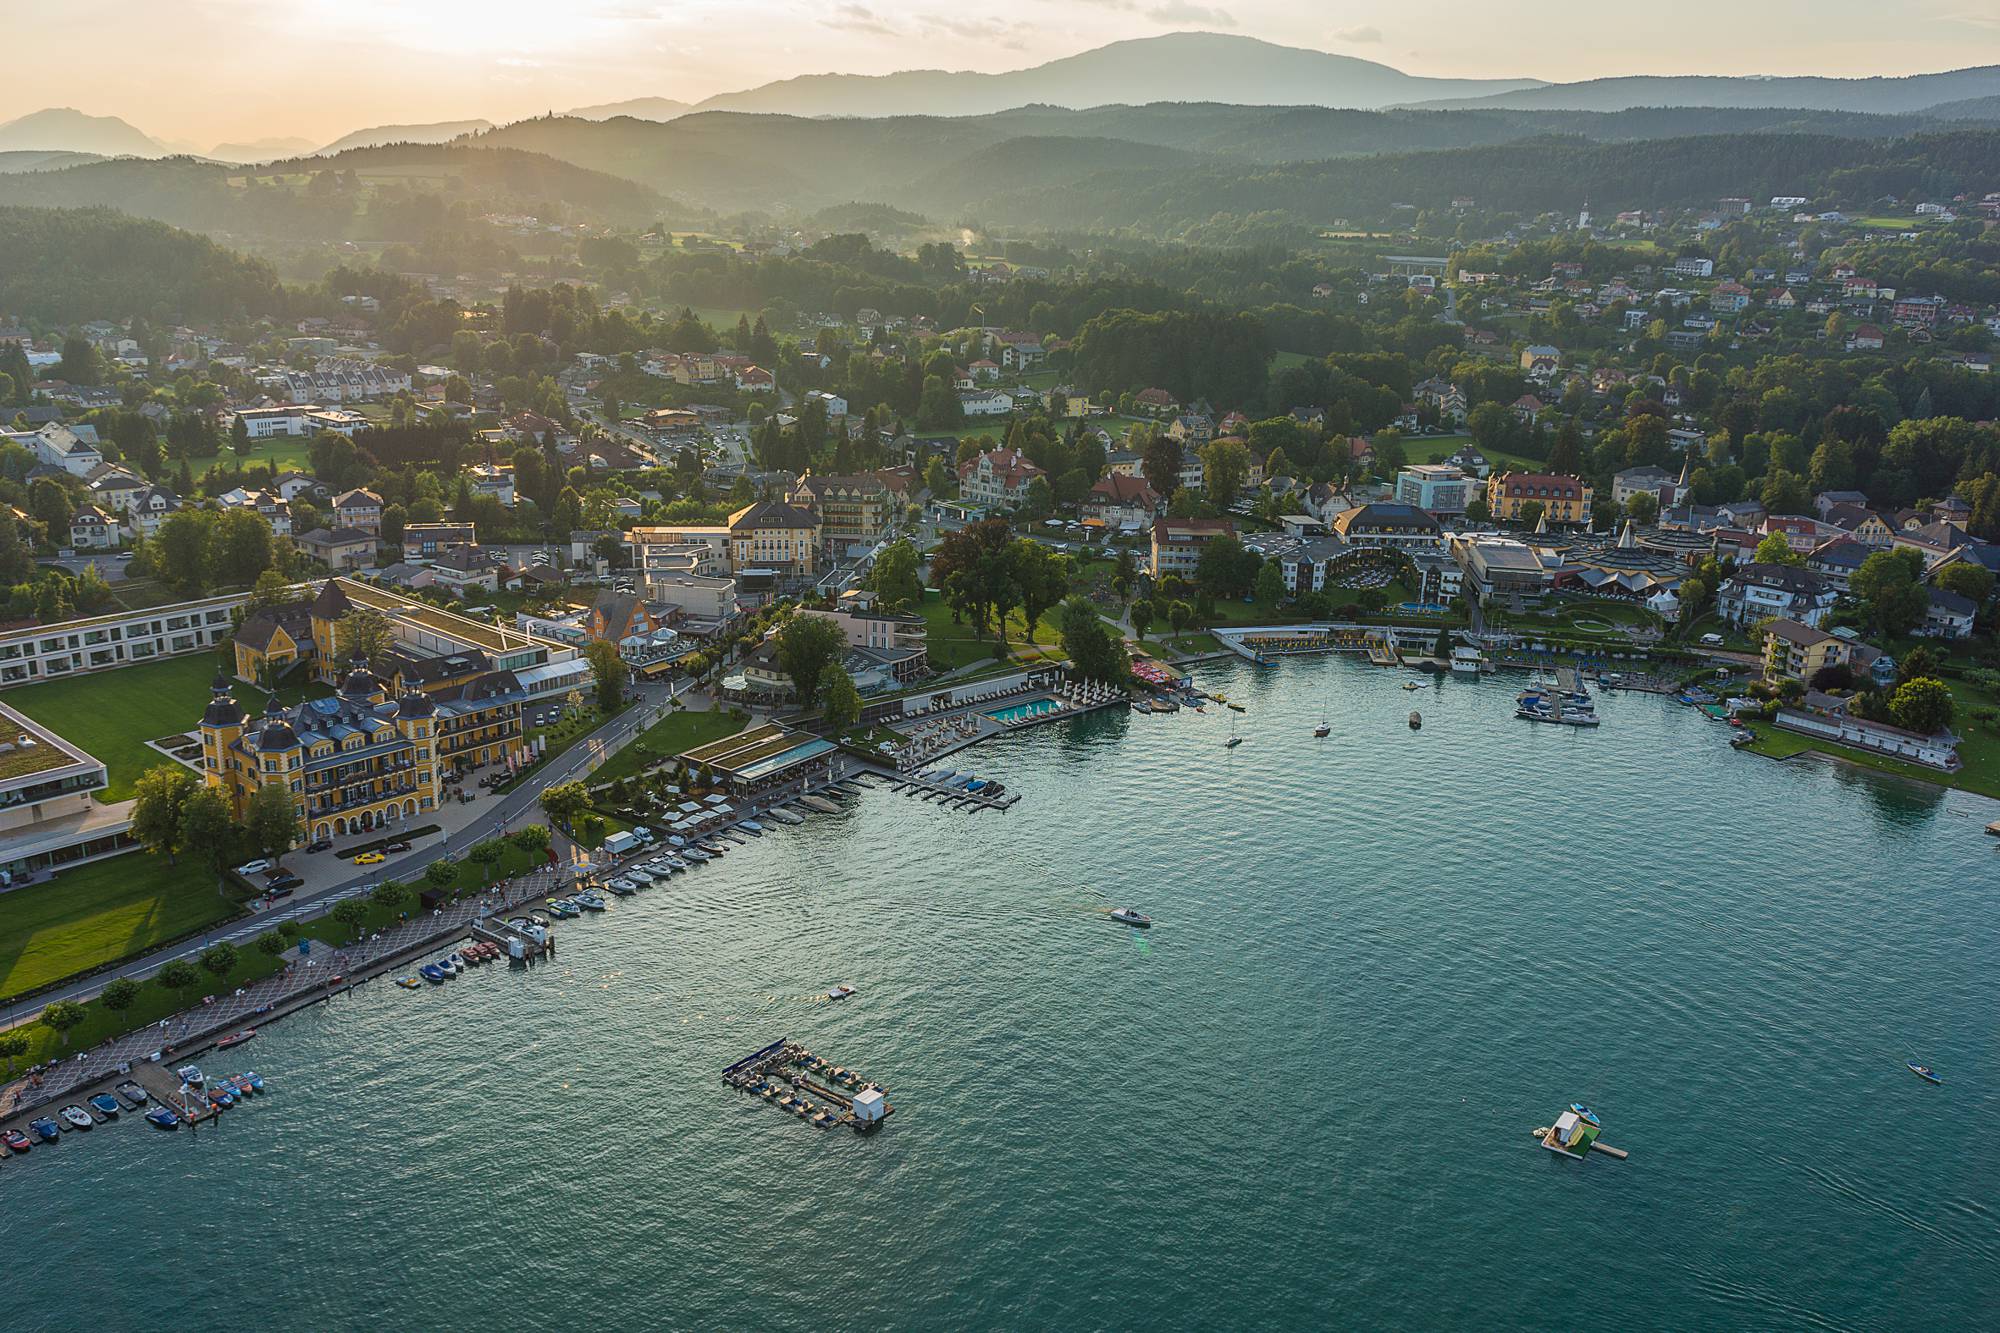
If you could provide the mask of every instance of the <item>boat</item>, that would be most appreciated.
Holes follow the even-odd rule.
[[[581,916],[581,909],[568,899],[548,899],[547,905],[552,913],[559,919],[569,919]]]
[[[1314,728],[1313,734],[1315,738],[1327,738],[1330,734],[1330,726],[1327,722],[1322,722]]]
[[[208,1102],[218,1110],[224,1110],[233,1108],[237,1100],[235,1093],[226,1087],[219,1085],[208,1093]]]
[[[45,1117],[36,1119],[30,1122],[30,1128],[43,1143],[53,1143],[59,1140],[61,1133],[61,1127],[55,1120]]]
[[[1225,705],[1233,712],[1238,713],[1243,713],[1247,712],[1246,707],[1232,702]]]
[[[170,1131],[176,1129],[179,1123],[179,1117],[172,1111],[161,1105],[146,1112],[145,1118],[157,1128]]]
[[[243,1075],[237,1075],[228,1080],[231,1087],[240,1099],[247,1098],[256,1090],[249,1079]]]
[[[852,985],[842,984],[831,988],[828,992],[828,998],[837,1000],[847,998],[857,993]]]
[[[710,854],[697,848],[690,846],[682,850],[680,855],[688,859],[699,862],[704,862],[713,859]]]
[[[89,1098],[88,1102],[90,1107],[108,1119],[115,1119],[120,1113],[121,1108],[116,1098],[107,1093],[100,1093]]]
[[[1412,710],[1408,718],[1408,724],[1410,729],[1414,731],[1421,728],[1422,722],[1420,711]]]
[[[416,989],[421,987],[422,981],[417,975],[398,977],[395,984],[406,989]]]
[[[1414,681],[1405,680],[1402,684],[1402,688],[1406,691],[1414,691],[1422,688],[1422,683]]]
[[[607,907],[606,900],[594,892],[588,891],[575,896],[574,901],[578,906],[588,911],[604,911]]]
[[[0,1133],[0,1142],[4,1142],[6,1147],[12,1152],[24,1154],[30,1151],[32,1147],[32,1140],[26,1135],[17,1130],[10,1129]]]
[[[143,1087],[134,1081],[127,1080],[116,1085],[114,1091],[134,1109],[149,1102],[149,1095]]]
[[[1241,743],[1243,738],[1232,736],[1225,741],[1225,748],[1233,748]]]
[[[1147,928],[1153,923],[1151,918],[1130,907],[1122,907],[1112,910],[1109,914],[1113,920],[1136,927]]]
[[[434,964],[424,964],[419,969],[419,974],[424,980],[433,984],[440,984],[447,980],[449,974]]]
[[[265,1090],[265,1083],[261,1076],[253,1070],[245,1071],[244,1077],[248,1080],[253,1091],[261,1095]]]
[[[95,1122],[87,1111],[74,1103],[62,1108],[59,1113],[60,1119],[74,1129],[87,1131],[94,1127]]]
[[[255,1038],[257,1031],[253,1028],[247,1028],[231,1034],[222,1038],[216,1042],[216,1049],[228,1049],[245,1043]]]
[[[180,1067],[175,1071],[177,1076],[184,1084],[198,1088],[204,1083],[204,1075],[199,1066],[191,1063]]]
[[[1485,659],[1479,648],[1461,645],[1453,648],[1450,660],[1450,670],[1455,673],[1478,675],[1482,671]]]
[[[1930,1083],[1942,1085],[1943,1079],[1935,1074],[1931,1067],[1913,1062],[1906,1062],[1906,1066],[1913,1074]]]

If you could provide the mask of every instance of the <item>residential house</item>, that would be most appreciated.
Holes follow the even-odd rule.
[[[76,550],[104,550],[119,547],[121,538],[119,524],[112,516],[95,506],[86,506],[72,517],[67,543]]]
[[[1139,531],[1149,526],[1162,510],[1163,502],[1141,476],[1109,472],[1093,486],[1081,504],[1082,520],[1085,525],[1112,531]]]
[[[1233,523],[1226,519],[1176,519],[1164,518],[1155,519],[1152,530],[1150,571],[1156,579],[1171,573],[1190,578],[1197,568],[1202,551],[1212,539],[1236,535]]]
[[[71,426],[58,421],[49,421],[34,431],[31,443],[39,463],[58,468],[79,478],[87,478],[105,461],[98,447],[95,428],[87,425]]]
[[[1146,415],[1163,418],[1178,410],[1179,404],[1172,394],[1164,389],[1156,387],[1150,387],[1139,391],[1134,396],[1134,405],[1137,410]]]
[[[1665,488],[1675,485],[1675,476],[1664,469],[1649,464],[1625,469],[1615,474],[1612,499],[1622,511],[1634,495],[1647,494],[1658,500]]]
[[[958,470],[961,498],[969,504],[1003,510],[1015,508],[1025,501],[1029,487],[1035,478],[1047,475],[1020,451],[1003,447],[987,450],[960,464]]]
[[[497,592],[505,566],[498,554],[470,545],[454,545],[442,550],[431,562],[433,585],[462,597],[473,591]]]
[[[1851,645],[1847,639],[1793,619],[1779,618],[1766,627],[1763,655],[1764,679],[1774,682],[1787,679],[1809,682],[1826,667],[1849,664]]]
[[[1978,606],[1972,599],[1945,589],[1933,587],[1929,589],[1929,601],[1923,623],[1917,632],[1928,637],[1961,640],[1972,637]]]
[[[322,562],[335,573],[351,571],[372,564],[375,548],[375,538],[372,533],[349,527],[335,529],[319,528],[295,538],[298,548],[308,556]]]
[[[355,488],[336,496],[332,503],[332,516],[339,527],[350,529],[373,535],[380,532],[383,505],[380,495],[365,488]]]
[[[402,537],[402,551],[404,561],[416,562],[432,559],[456,547],[476,545],[476,524],[469,522],[414,522],[405,524]]]
[[[1716,613],[1727,622],[1741,626],[1776,617],[1817,629],[1836,601],[1836,592],[1826,575],[1804,567],[1753,562],[1741,565],[1717,590]]]
[[[813,511],[780,501],[760,501],[735,512],[728,519],[728,539],[732,569],[739,574],[751,569],[793,576],[809,576],[819,571],[822,527],[820,516]]]
[[[1376,547],[1411,551],[1443,549],[1443,532],[1438,520],[1424,509],[1408,503],[1371,503],[1346,510],[1334,516],[1328,527],[1350,547]]]

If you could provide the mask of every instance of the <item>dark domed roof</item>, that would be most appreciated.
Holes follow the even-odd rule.
[[[211,684],[211,693],[219,695],[228,693],[231,687],[227,675],[219,669]]]
[[[202,717],[202,724],[214,726],[233,726],[242,724],[245,716],[243,708],[225,691],[218,692],[208,705]]]
[[[430,697],[420,692],[413,692],[400,699],[398,707],[398,716],[405,719],[426,718],[434,715],[436,705]]]
[[[292,748],[298,745],[297,737],[290,724],[280,716],[266,721],[259,735],[258,745],[260,750],[280,750]]]
[[[340,687],[340,694],[344,697],[366,697],[375,693],[379,687],[377,679],[365,666],[358,662],[343,680]]]

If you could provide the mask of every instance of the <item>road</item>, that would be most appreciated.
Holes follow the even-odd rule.
[[[662,707],[678,693],[668,687],[640,686],[641,702],[603,724],[560,754],[552,764],[488,807],[472,823],[437,843],[336,885],[303,893],[276,909],[259,912],[195,941],[185,941],[133,959],[121,966],[39,994],[9,1013],[2,1028],[37,1015],[43,1005],[58,999],[86,1000],[116,977],[144,978],[175,958],[191,958],[218,941],[243,947],[281,922],[321,915],[340,901],[366,893],[386,877],[414,883],[429,864],[441,858],[462,855],[470,846],[504,830],[521,816],[538,814],[538,798],[548,787],[577,778],[601,756],[608,757],[662,715]]]

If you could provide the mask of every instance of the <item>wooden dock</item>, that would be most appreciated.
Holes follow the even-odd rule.
[[[972,809],[1007,810],[1020,800],[1018,793],[1007,793],[996,797],[980,792],[970,792],[952,784],[962,775],[954,774],[950,779],[940,780],[921,774],[901,774],[891,779],[894,790],[914,795],[926,801],[937,800],[942,805]]]

